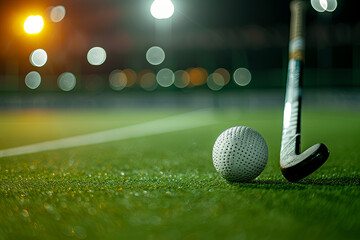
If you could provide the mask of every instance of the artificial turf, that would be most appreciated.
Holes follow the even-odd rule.
[[[252,110],[238,109],[214,110],[214,116],[217,120],[216,124],[199,128],[81,147],[0,158],[0,239],[357,239],[360,235],[360,155],[357,149],[360,138],[359,112],[343,110],[331,110],[307,109],[303,111],[302,134],[302,149],[318,142],[324,142],[330,150],[329,160],[317,172],[297,183],[289,183],[282,176],[279,169],[279,153],[282,124],[282,108]],[[0,116],[0,149],[65,137],[100,131],[171,116],[188,110],[148,109],[125,110],[121,109],[107,110],[43,110],[1,111]],[[214,169],[211,158],[212,147],[218,135],[227,128],[238,125],[245,125],[253,128],[263,135],[269,147],[269,161],[263,173],[256,179],[248,183],[230,183],[221,178]]]

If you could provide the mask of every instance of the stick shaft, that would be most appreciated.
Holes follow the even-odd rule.
[[[289,58],[286,91],[284,112],[283,127],[281,146],[281,156],[285,148],[290,152],[298,154],[300,153],[300,133],[301,107],[302,85],[305,45],[305,17],[306,3],[302,1],[292,1],[290,5],[291,13],[290,33],[289,52]]]

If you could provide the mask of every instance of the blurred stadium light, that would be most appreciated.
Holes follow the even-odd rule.
[[[124,69],[122,72],[126,75],[127,83],[126,82],[126,87],[131,87],[135,85],[137,78],[137,73],[132,69]]]
[[[35,71],[32,71],[26,75],[25,79],[25,83],[27,87],[31,89],[35,89],[38,88],[41,82],[41,77],[39,73]]]
[[[107,57],[106,52],[103,48],[99,47],[94,47],[90,49],[87,54],[87,58],[88,62],[92,65],[100,65],[104,63]]]
[[[318,12],[325,12],[323,11],[333,12],[337,7],[337,0],[311,0],[311,4],[314,9]]]
[[[251,80],[252,77],[250,71],[248,69],[244,68],[240,68],[236,69],[233,75],[233,76],[235,83],[239,85],[240,86],[245,86],[249,84]]]
[[[28,17],[27,17],[24,23],[24,31],[29,34],[35,34],[40,33],[44,26],[44,21],[42,17],[43,16],[37,15],[32,15]]]
[[[190,68],[186,70],[188,74],[190,79],[190,83],[189,86],[191,86],[191,87],[204,85],[206,82],[208,77],[208,73],[204,68],[200,67],[195,67],[197,68]]]
[[[214,72],[215,73],[210,74],[207,80],[207,84],[210,89],[214,91],[219,91],[225,85],[225,81],[222,75],[218,73]]]
[[[65,17],[66,11],[64,6],[60,5],[59,6],[51,7],[50,8],[50,19],[51,21],[56,23],[61,21]]]
[[[147,91],[153,91],[157,88],[158,84],[157,83],[155,74],[150,70],[149,69],[145,69],[139,73],[139,83],[140,87]]]
[[[162,87],[169,87],[174,83],[175,79],[175,75],[174,75],[173,71],[167,68],[162,68],[156,75],[156,79],[158,84]]]
[[[65,91],[69,91],[73,90],[76,84],[76,78],[74,74],[69,72],[63,72],[58,78],[58,85],[61,90]]]
[[[167,19],[171,17],[173,15],[174,11],[174,6],[171,0],[154,0],[154,1],[151,6],[150,11],[153,17],[157,19]]]
[[[29,58],[30,62],[33,66],[40,67],[44,66],[46,64],[47,60],[47,54],[45,50],[41,49],[36,49],[31,53]]]
[[[110,73],[109,80],[110,87],[114,90],[119,91],[125,88],[127,84],[127,77],[125,73],[123,71],[116,69]]]
[[[165,54],[164,50],[160,47],[156,46],[152,46],[154,47],[149,48],[146,53],[146,59],[150,64],[154,65],[158,65],[162,63],[165,59]]]
[[[190,81],[190,77],[188,73],[186,71],[182,70],[177,70],[174,74],[174,84],[176,87],[181,89],[187,87],[189,85]]]

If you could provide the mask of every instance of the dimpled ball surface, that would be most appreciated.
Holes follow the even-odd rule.
[[[236,126],[238,127],[233,127],[226,130],[218,137],[214,145],[212,154],[214,167],[220,173],[222,177],[229,181],[249,181],[259,176],[266,166],[268,159],[268,148],[264,139],[257,131],[245,126]]]

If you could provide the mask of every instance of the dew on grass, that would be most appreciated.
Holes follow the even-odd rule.
[[[74,229],[69,225],[67,225],[63,230],[63,234],[67,236],[72,237],[74,234]]]
[[[24,208],[21,212],[21,214],[24,218],[28,218],[29,216],[29,212],[25,209]]]
[[[44,208],[50,213],[55,213],[55,211],[52,205],[48,204],[49,203],[44,203]]]

